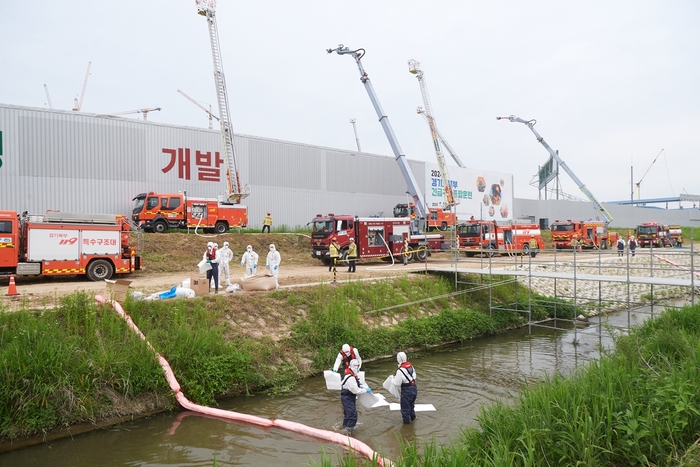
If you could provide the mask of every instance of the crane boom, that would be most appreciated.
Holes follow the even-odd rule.
[[[160,106],[155,108],[147,108],[135,110],[126,111],[108,114],[114,116],[121,115],[125,115],[139,113],[143,114],[144,120],[145,121],[147,121],[147,114],[150,112],[155,111],[159,111],[161,110]]]
[[[80,111],[82,107],[83,100],[85,92],[91,66],[91,62],[88,63],[88,64],[86,73],[81,93],[80,98],[78,101],[76,97],[76,100],[74,102],[74,106],[73,111]]]
[[[209,129],[212,129],[212,119],[217,119],[215,120],[220,121],[219,117],[218,117],[211,112],[211,109],[208,109],[192,98],[182,91],[178,89],[177,92],[184,96],[186,98],[194,104],[203,110],[208,114],[209,118]]]
[[[52,104],[48,89],[47,85],[45,83],[44,85],[45,92],[47,99],[47,101],[49,109],[52,109]]]
[[[355,60],[359,70],[361,83],[363,83],[378,116],[380,122],[394,154],[403,176],[407,184],[408,193],[412,198],[416,206],[416,221],[421,221],[425,219],[427,210],[424,199],[409,165],[390,124],[387,116],[383,110],[369,78],[362,65],[361,60],[365,53],[364,49],[351,50],[341,44],[336,49],[326,49],[327,53],[335,52],[340,55],[350,54]]]
[[[527,125],[530,130],[534,133],[538,142],[543,145],[552,157],[566,172],[578,186],[579,188],[594,205],[597,210],[600,211],[605,218],[605,223],[606,227],[612,222],[613,218],[612,216],[593,195],[590,191],[580,180],[568,166],[559,156],[558,153],[551,148],[538,133],[534,128],[536,121],[534,119],[527,121],[512,115],[508,117],[496,117],[497,120],[506,119],[512,122],[522,123]]]
[[[437,131],[437,127],[434,120],[428,96],[423,72],[420,68],[420,62],[411,58],[408,62],[410,73],[415,74],[418,80],[421,92],[424,108],[423,114],[428,122],[438,163],[444,196],[446,200],[445,208],[449,210],[453,206],[457,204],[454,197],[452,187],[449,183],[447,168],[444,157],[441,151],[439,137]]]
[[[460,168],[467,168],[455,152],[436,126],[435,130],[441,144],[445,147],[452,158],[457,164]],[[420,105],[417,109],[417,113],[422,115],[428,124],[429,123],[427,118],[425,117],[425,113],[422,107]]]
[[[221,55],[215,11],[216,4],[215,0],[195,0],[199,15],[206,17],[209,28],[209,32],[214,69],[214,74],[219,112],[219,121],[221,126],[222,146],[227,166],[227,177],[228,201],[232,203],[240,203],[242,199],[249,195],[249,188],[242,189],[239,173],[234,152],[232,124],[230,120],[230,109]]]
[[[637,182],[635,186],[636,186],[638,194],[638,200],[641,199],[641,184],[651,168],[654,164],[658,158],[664,151],[664,149],[661,149],[661,150],[654,159],[638,182]],[[632,193],[633,196],[634,191],[634,187]]]

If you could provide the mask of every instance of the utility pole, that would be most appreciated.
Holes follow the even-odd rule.
[[[356,119],[352,118],[349,120],[351,124],[352,124],[356,142],[358,152],[362,152],[361,149],[359,139],[358,137],[355,122],[356,124]]]

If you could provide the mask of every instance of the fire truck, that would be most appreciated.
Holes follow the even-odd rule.
[[[405,237],[409,243],[409,259],[416,261],[424,261],[431,251],[441,251],[445,244],[443,234],[411,234],[410,218],[361,218],[348,215],[337,215],[330,213],[325,216],[318,214],[312,221],[312,232],[311,236],[312,256],[320,260],[326,265],[330,264],[329,246],[333,238],[337,239],[340,246],[340,259],[346,259],[349,242],[349,238],[354,238],[357,245],[359,258],[390,258],[401,254]]]
[[[247,207],[239,204],[227,204],[221,200],[210,198],[188,198],[184,193],[172,194],[162,194],[150,192],[138,194],[134,199],[135,206],[132,212],[132,219],[134,223],[145,231],[164,233],[170,228],[202,228],[204,232],[222,234],[228,232],[231,227],[247,227],[248,217]]]
[[[529,243],[533,235],[537,243],[537,250],[544,250],[544,245],[539,226],[535,224],[523,224],[503,223],[495,221],[484,221],[476,220],[463,223],[458,226],[459,244],[460,250],[465,251],[466,257],[472,257],[478,254],[485,253],[490,257],[496,254],[509,254],[522,252],[526,256],[532,252]]]
[[[49,211],[42,215],[35,216],[24,213],[20,216],[14,211],[0,211],[0,275],[85,275],[93,281],[109,279],[115,274],[126,274],[142,269],[142,263],[131,237],[131,226],[126,216],[114,215],[91,215]]]
[[[443,231],[447,230],[449,226],[455,225],[457,221],[456,214],[440,208],[428,208],[427,225],[428,230],[433,230],[435,229]],[[399,203],[393,209],[394,217],[409,217],[412,219],[416,219],[416,207],[414,203]]]
[[[552,243],[556,249],[570,248],[572,240],[576,238],[578,245],[584,248],[592,248],[607,249],[613,247],[618,240],[618,236],[617,232],[612,232],[608,230],[604,222],[592,221],[576,221],[568,220],[564,221],[556,220],[550,227],[552,238]]]
[[[637,241],[640,247],[665,247],[682,246],[683,239],[681,229],[679,225],[665,226],[656,222],[648,222],[637,225],[636,232]]]

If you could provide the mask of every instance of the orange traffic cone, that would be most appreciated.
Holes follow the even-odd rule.
[[[20,295],[17,290],[14,278],[14,275],[11,275],[9,281],[8,292],[4,295],[9,296],[15,296]]]

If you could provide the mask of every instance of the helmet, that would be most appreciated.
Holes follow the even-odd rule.
[[[349,356],[351,351],[350,348],[349,344],[343,344],[342,349],[341,349],[344,354]]]
[[[218,243],[213,243],[214,248],[217,248],[218,250]]]
[[[246,250],[250,252],[251,251],[253,250],[251,245],[247,245]]]
[[[404,352],[400,352],[398,353],[397,354],[397,361],[399,364],[403,363],[407,361],[407,357],[405,353]]]
[[[349,241],[354,241],[354,239],[355,238],[351,237],[350,236]]]
[[[208,242],[207,245],[208,248],[210,248],[214,246],[214,243],[212,242]]]
[[[534,238],[534,235],[531,235],[531,238]]]
[[[271,212],[267,212],[267,215],[271,215]]]
[[[355,359],[354,359],[350,362],[349,366],[353,373],[357,373],[359,369],[360,365],[359,361]]]
[[[275,246],[274,244],[270,244],[269,247],[270,250],[273,251],[275,250]]]
[[[225,247],[228,247],[229,245],[229,241],[228,243],[227,241],[223,243],[224,248]]]

